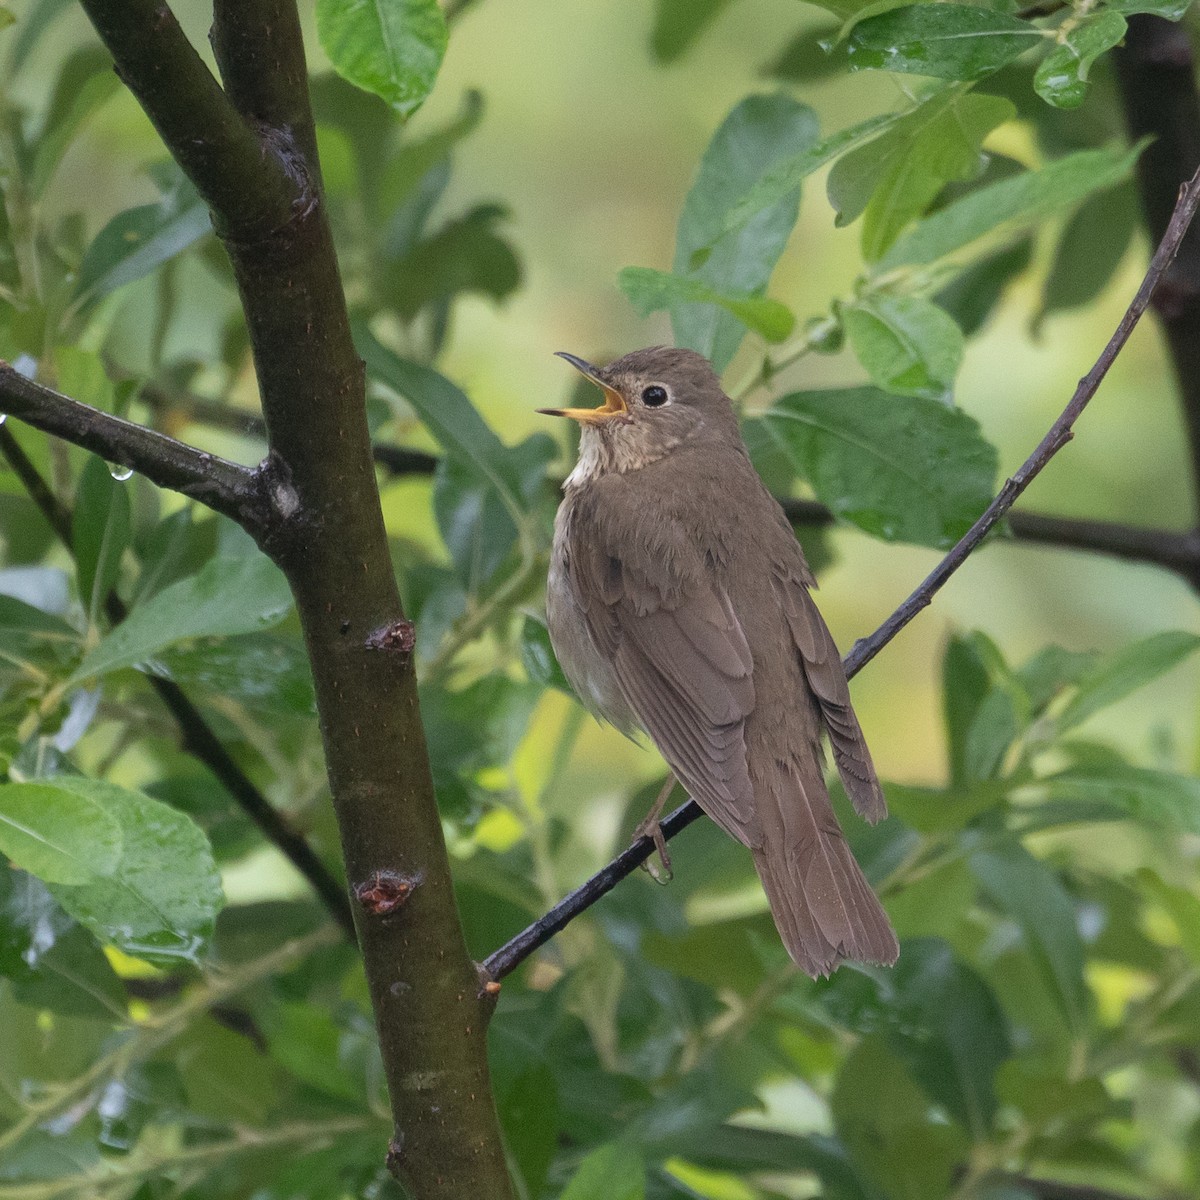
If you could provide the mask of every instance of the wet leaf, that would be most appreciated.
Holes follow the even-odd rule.
[[[928,263],[953,254],[986,235],[998,232],[1013,235],[1051,214],[1068,209],[1095,192],[1109,188],[1126,178],[1145,145],[1141,142],[1132,149],[1080,150],[1045,166],[979,189],[925,218],[895,242],[877,266],[882,272],[902,265]]]
[[[381,96],[402,118],[413,114],[433,88],[447,45],[446,21],[437,0],[316,0],[318,39],[338,74],[361,89]]]
[[[990,74],[1044,40],[1043,31],[1027,22],[999,11],[958,4],[942,3],[913,5],[890,10],[857,23],[849,37],[850,70],[879,69],[958,80],[974,80]]]
[[[76,777],[56,777],[54,787],[101,806],[121,829],[120,858],[110,873],[73,886],[54,882],[49,888],[66,911],[103,941],[144,960],[168,966],[198,959],[224,899],[211,851],[204,834],[187,816],[148,796],[99,780]]]
[[[1003,98],[965,93],[953,86],[934,94],[875,138],[837,159],[826,184],[830,201],[838,212],[837,225],[847,225],[862,213],[866,213],[862,235],[864,257],[869,261],[878,260],[905,226],[924,211],[947,183],[977,176],[986,161],[979,147],[989,132],[1015,115],[1015,106]]]
[[[931,400],[901,400],[868,387],[832,391],[792,393],[756,418],[793,462],[798,473],[810,482],[818,498],[838,515],[882,539],[946,548],[963,535],[991,499],[997,457],[971,417]]]
[[[101,802],[55,781],[0,784],[0,850],[18,866],[48,883],[83,884],[98,876],[112,874],[122,855],[122,834],[120,824]]]
[[[963,354],[963,335],[952,318],[936,304],[916,296],[878,294],[861,298],[842,312],[845,327],[855,353],[874,383],[891,394],[922,397],[948,404],[951,400],[953,385]]]
[[[281,572],[266,556],[255,552],[248,556],[220,556],[211,560],[198,574],[173,584],[135,608],[121,624],[117,626],[86,656],[67,683],[72,684],[147,661],[160,649],[185,639],[256,632],[281,622],[292,607],[291,593]]]
[[[1125,18],[1118,12],[1106,8],[1080,17],[1065,33],[1060,32],[1060,41],[1040,63],[1034,77],[1034,88],[1043,99],[1059,108],[1072,109],[1082,104],[1086,96],[1089,71],[1097,58],[1121,42],[1128,27]]]

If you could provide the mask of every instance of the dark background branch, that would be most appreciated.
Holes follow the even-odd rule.
[[[198,708],[177,683],[149,674],[148,681],[178,725],[184,750],[207,767],[264,835],[304,877],[351,940],[356,936],[346,889],[327,868],[301,835],[293,830],[231,756]],[[8,427],[0,425],[0,451],[61,542],[71,551],[73,544],[71,512],[53,492]],[[113,626],[120,623],[129,612],[114,590],[105,599],[105,612]]]
[[[1146,224],[1153,244],[1161,239],[1170,220],[1179,186],[1200,167],[1200,100],[1197,96],[1193,55],[1188,27],[1155,16],[1131,15],[1125,40],[1115,53],[1118,83],[1131,139],[1149,135],[1153,139],[1137,161],[1136,175]],[[1200,230],[1194,230],[1185,238],[1153,301],[1166,338],[1178,387],[1197,499],[1200,504]]]
[[[928,576],[874,633],[856,643],[844,659],[848,677],[853,677],[920,612],[929,605],[937,592],[1010,510],[1014,502],[1072,436],[1073,425],[1096,392],[1146,308],[1191,223],[1200,199],[1200,171],[1180,192],[1174,215],[1134,298],[1095,364],[1081,381],[1067,406],[1029,457],[1003,487],[975,524]],[[503,977],[651,856],[655,848],[654,840],[643,836],[574,892],[486,959],[482,966],[495,980]],[[662,834],[668,840],[702,814],[698,806],[690,800],[662,822]]]
[[[1168,530],[1088,519],[1063,517],[1015,509],[1008,514],[1007,524],[1015,540],[1087,551],[1159,566],[1174,572],[1200,591],[1200,533]],[[161,419],[169,419],[175,414],[199,423],[254,438],[265,439],[265,426],[260,416],[223,403],[188,394],[172,394],[157,385],[145,385],[137,396]],[[439,460],[437,455],[392,443],[376,442],[372,444],[373,461],[393,475],[429,475],[436,470]],[[792,525],[825,526],[836,524],[838,520],[827,507],[814,500],[782,498],[781,503]]]

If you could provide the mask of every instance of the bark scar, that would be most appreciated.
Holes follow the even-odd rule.
[[[377,870],[363,883],[355,884],[353,890],[355,898],[369,914],[380,916],[389,915],[404,905],[411,894],[421,883],[421,875],[409,875],[389,870]]]
[[[400,618],[370,632],[366,640],[366,649],[395,653],[405,656],[409,656],[415,647],[416,635],[414,622],[405,618]]]

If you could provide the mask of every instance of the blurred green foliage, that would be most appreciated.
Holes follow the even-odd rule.
[[[778,943],[747,857],[705,822],[679,839],[671,888],[630,879],[506,982],[490,1032],[495,1089],[520,1195],[577,1199],[829,1197],[833,1200],[1027,1200],[1056,1178],[1138,1196],[1193,1196],[1200,1186],[1200,896],[1195,880],[1200,788],[1172,751],[1130,756],[1086,724],[1194,655],[1196,635],[1162,631],[1112,651],[1008,653],[981,631],[955,634],[941,656],[945,761],[887,792],[894,816],[876,829],[846,826],[903,939],[895,971],[849,967],[816,984],[796,974]],[[338,870],[305,654],[282,579],[239,531],[194,506],[20,427],[15,439],[74,513],[70,546],[60,545],[14,475],[0,474],[0,753],[8,778],[0,793],[0,950],[0,1200],[78,1196],[312,1198],[397,1195],[382,1166],[388,1112],[365,986],[356,957],[301,885],[289,885],[252,824],[187,749],[146,683],[154,675],[183,685],[246,773]],[[955,399],[964,346],[1014,294],[1035,320],[1095,302],[1118,268],[1138,220],[1105,57],[1134,11],[1182,17],[1185,4],[1084,3],[1028,20],[1009,5],[835,3],[819,26],[779,32],[770,74],[715,127],[679,214],[670,271],[609,262],[639,312],[668,311],[675,338],[729,367],[755,461],[776,490],[805,488],[873,539],[945,548],[968,527],[995,489],[997,452]],[[604,770],[596,806],[567,791],[585,724],[550,651],[539,605],[561,456],[545,432],[515,441],[439,368],[458,319],[522,286],[521,242],[504,202],[455,192],[455,159],[485,118],[478,91],[414,133],[403,121],[432,88],[447,41],[443,10],[431,0],[376,7],[319,0],[315,32],[333,67],[312,79],[324,175],[378,440],[438,447],[434,478],[382,482],[406,610],[417,621],[423,714],[471,952],[483,958],[602,862],[659,787]],[[121,93],[66,3],[32,0],[0,36],[0,355],[80,400],[254,455],[254,429],[216,435],[195,420],[197,399],[245,414],[249,362],[231,279],[196,194],[168,162],[148,164],[146,198],[114,214],[85,192],[48,204],[64,159]],[[789,296],[767,293],[814,173],[828,167],[829,229],[861,220],[862,273],[798,334]],[[870,68],[912,77],[861,120],[828,130],[799,95],[816,81]],[[659,0],[647,45],[664,65],[699,51],[734,0]],[[846,348],[857,383],[772,394],[792,362]],[[103,600],[115,588],[132,612],[110,628]],[[996,134],[1024,147],[1021,161],[987,150]],[[1095,846],[1136,842],[1140,855],[1104,857]]]

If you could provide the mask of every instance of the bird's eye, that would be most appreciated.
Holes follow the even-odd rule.
[[[641,400],[647,407],[658,407],[666,404],[669,398],[667,390],[660,385],[652,385],[645,388],[641,394]]]

